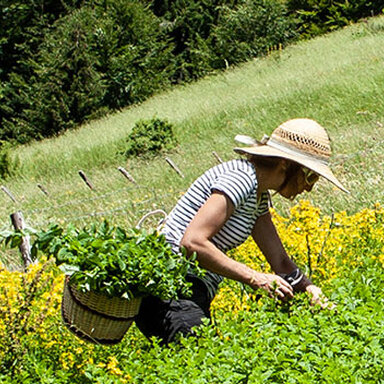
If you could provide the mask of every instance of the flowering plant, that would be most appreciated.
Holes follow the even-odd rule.
[[[39,252],[54,260],[66,274],[71,276],[70,280],[80,291],[85,292],[92,290],[110,296],[128,298],[152,295],[165,299],[176,298],[179,294],[188,295],[190,286],[186,279],[187,272],[193,269],[194,273],[200,274],[195,257],[188,258],[185,253],[179,255],[172,252],[171,247],[166,241],[164,236],[154,231],[150,233],[142,230],[133,229],[128,232],[119,227],[113,227],[105,220],[101,225],[93,224],[88,228],[78,229],[71,225],[65,230],[57,225],[52,225],[47,231],[35,232],[31,250],[32,257],[36,258]],[[15,247],[18,243],[17,235],[13,234],[11,241],[9,237],[5,240]]]
[[[180,339],[180,343],[165,348],[153,337],[149,348],[147,340],[135,326],[130,328],[128,337],[112,348],[90,344],[63,331],[60,310],[64,276],[53,263],[54,258],[30,266],[25,273],[0,268],[0,383],[24,383],[53,382],[57,384],[80,384],[94,382],[115,384],[132,383],[174,382],[175,377],[186,377],[185,384],[196,383],[226,382],[285,382],[317,384],[326,376],[330,383],[351,383],[351,371],[359,376],[354,382],[375,383],[383,373],[377,358],[384,355],[384,336],[376,330],[384,324],[382,305],[384,301],[384,208],[378,204],[355,213],[336,212],[330,217],[306,201],[300,201],[286,218],[273,211],[273,219],[284,244],[291,254],[295,251],[295,261],[327,294],[337,306],[336,311],[322,310],[310,306],[306,293],[297,294],[290,302],[276,301],[246,290],[241,284],[229,279],[225,279],[211,306],[214,324],[195,328],[197,338]],[[270,272],[269,266],[255,244],[251,239],[232,252],[231,256],[261,271]]]

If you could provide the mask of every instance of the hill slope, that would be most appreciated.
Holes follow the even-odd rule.
[[[112,217],[116,220],[131,224],[151,208],[169,209],[182,191],[204,170],[216,163],[211,151],[216,151],[224,161],[235,157],[233,150],[235,134],[246,134],[261,137],[263,133],[269,133],[282,121],[295,117],[308,117],[317,120],[327,128],[333,141],[335,172],[352,192],[350,196],[335,191],[330,184],[321,181],[309,197],[315,205],[322,205],[326,212],[343,209],[353,211],[381,200],[384,183],[379,176],[384,160],[380,145],[384,140],[384,18],[376,18],[334,33],[275,52],[268,57],[250,62],[243,66],[154,97],[141,105],[123,111],[56,138],[17,149],[15,155],[19,157],[22,167],[22,173],[5,184],[15,196],[16,204],[4,194],[0,195],[1,206],[0,217],[3,224],[8,224],[8,215],[17,209],[24,211],[33,226],[42,226],[53,220],[70,221],[78,220],[83,221],[96,217]],[[156,116],[174,123],[180,145],[175,152],[169,155],[186,176],[182,179],[168,166],[163,157],[147,162],[140,160],[125,161],[118,153],[123,146],[124,140],[137,120]],[[117,166],[124,166],[133,176],[141,187],[130,184],[117,170]],[[81,168],[95,184],[95,190],[91,192],[77,175]],[[286,212],[288,204],[277,197],[276,206]],[[46,197],[37,186],[40,182],[50,194]]]

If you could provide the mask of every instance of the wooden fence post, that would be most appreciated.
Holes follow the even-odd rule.
[[[37,187],[47,196],[49,195],[47,191],[43,185],[41,184],[37,184]]]
[[[29,237],[27,234],[26,236],[22,238],[22,241],[19,247],[19,249],[21,253],[24,265],[24,269],[26,270],[29,265],[32,264],[31,252],[30,251],[30,244]],[[20,211],[10,215],[11,219],[13,225],[16,230],[23,230],[25,227],[23,216],[21,212]]]
[[[4,192],[5,193],[6,193],[11,200],[16,203],[16,200],[12,194],[5,186],[1,186],[1,188]]]
[[[215,158],[216,158],[219,163],[223,163],[223,161],[218,154],[214,151],[212,153]]]
[[[92,190],[94,189],[94,187],[90,181],[82,170],[78,170],[80,171],[78,172],[80,176],[89,188]]]
[[[129,171],[126,171],[123,167],[119,166],[118,169],[128,180],[134,183],[136,183],[135,179],[127,172]]]
[[[176,166],[172,160],[167,157],[165,157],[165,159],[168,163],[176,172],[177,173],[178,173],[180,177],[184,178],[184,176],[177,166]]]

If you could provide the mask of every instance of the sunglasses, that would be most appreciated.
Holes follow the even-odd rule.
[[[315,172],[305,167],[301,167],[302,171],[304,175],[304,179],[307,185],[311,186],[312,185],[316,183],[319,179],[319,175]]]

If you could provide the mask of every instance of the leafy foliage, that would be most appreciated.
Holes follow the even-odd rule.
[[[25,109],[19,120],[19,124],[25,127],[30,137],[39,138],[54,135],[83,122],[95,115],[102,106],[102,100],[105,94],[105,84],[101,73],[97,70],[98,60],[94,30],[98,23],[98,19],[93,10],[84,7],[60,19],[51,33],[46,34],[45,40],[41,45],[36,60],[33,64],[35,80],[32,84],[32,93],[29,107]]]
[[[58,19],[46,32],[35,48],[23,62],[28,68],[29,80],[17,73],[10,73],[8,82],[3,86],[2,93],[5,101],[4,112],[4,124],[0,137],[24,143],[30,140],[53,136],[99,116],[106,114],[109,109],[118,109],[143,100],[157,90],[166,86],[173,72],[173,63],[170,54],[171,47],[159,26],[159,20],[138,1],[115,0],[98,6],[83,6]],[[8,102],[15,104],[18,99],[17,113]]]
[[[0,141],[0,179],[5,179],[13,174],[17,168],[19,164],[18,160],[13,160],[11,157],[10,153],[11,147],[8,142]]]
[[[4,270],[0,277],[0,295],[3,306],[1,308],[1,318],[0,325],[8,332],[2,333],[2,339],[0,343],[1,354],[0,363],[0,380],[2,372],[12,373],[16,372],[20,373],[18,365],[15,361],[22,361],[25,351],[22,343],[23,337],[27,334],[37,331],[45,323],[47,324],[51,322],[52,311],[57,311],[59,307],[57,300],[57,295],[50,295],[52,289],[58,282],[58,271],[53,269],[53,263],[47,262],[38,266],[34,266],[34,273],[24,274],[20,274],[18,277],[14,276],[13,283],[20,287],[17,293],[19,305],[10,309],[11,302],[15,297],[13,292],[8,291],[7,282],[7,275]],[[43,311],[39,304],[41,301],[45,301],[46,305]]]
[[[157,382],[173,384],[183,378],[184,383],[295,383],[378,383],[384,372],[381,361],[384,350],[384,336],[379,331],[384,325],[382,306],[384,299],[383,285],[384,245],[384,209],[378,205],[349,216],[344,212],[337,212],[333,220],[305,201],[294,207],[290,218],[274,217],[284,243],[296,251],[297,262],[304,267],[308,261],[308,249],[305,238],[310,233],[310,252],[315,260],[322,250],[319,263],[313,262],[313,279],[320,284],[333,302],[337,305],[336,310],[323,310],[310,306],[306,293],[297,294],[291,302],[281,303],[268,297],[244,292],[239,284],[229,280],[224,282],[213,304],[213,323],[207,323],[196,329],[196,338],[181,338],[179,342],[162,348],[154,338],[149,342],[141,335],[136,327],[132,327],[121,343],[112,347],[86,344],[65,330],[60,321],[60,306],[63,278],[51,264],[39,264],[31,266],[26,274],[0,270],[0,381],[7,383],[34,383],[38,382],[73,383],[149,383]],[[253,267],[263,270],[263,262],[247,242],[231,256],[248,263],[254,261]]]
[[[219,16],[219,10],[221,6],[227,3],[229,7],[237,3],[237,0],[225,1],[221,0],[187,1],[189,0],[162,1],[152,0],[148,2],[155,15],[163,20],[162,24],[174,45],[174,55],[177,62],[177,70],[173,80],[177,82],[183,82],[192,80],[200,77],[213,70],[210,64],[212,55],[211,42],[212,29],[216,23]]]
[[[165,299],[176,298],[179,294],[188,295],[190,283],[186,282],[185,277],[188,271],[194,271],[199,274],[194,258],[187,258],[185,254],[177,255],[173,253],[171,248],[163,236],[154,231],[150,233],[133,229],[128,232],[119,227],[110,226],[105,220],[100,226],[95,224],[88,228],[78,229],[71,225],[65,230],[57,225],[52,225],[48,230],[34,233],[35,239],[32,246],[32,256],[35,260],[39,252],[55,260],[56,265],[60,266],[67,275],[71,275],[71,283],[76,285],[81,291],[86,292],[91,290],[111,296],[128,298],[152,295]],[[12,247],[18,246],[21,240],[22,232],[5,235],[4,241]]]
[[[73,10],[77,9],[83,4],[83,0],[67,0],[58,2],[54,0],[34,1],[12,0],[2,0],[0,11],[0,78],[1,82],[0,89],[0,139],[5,140],[13,139],[21,143],[29,141],[35,136],[30,136],[31,132],[26,133],[23,124],[17,121],[21,113],[30,107],[30,98],[34,93],[32,86],[35,80],[33,62],[39,47],[55,21],[68,14]]]
[[[383,12],[382,1],[366,1],[360,0],[334,2],[330,0],[315,1],[293,0],[284,1],[278,0],[205,0],[201,1],[113,0],[108,1],[80,0],[29,2],[4,0],[0,12],[0,140],[14,141],[21,143],[52,136],[113,111],[144,100],[153,94],[176,83],[184,83],[268,52],[273,47],[286,45],[299,35],[306,37],[321,34],[362,18]]]
[[[97,9],[98,17],[104,21],[94,32],[97,36],[97,48],[99,63],[98,70],[102,73],[106,86],[106,91],[102,104],[113,110],[121,108],[144,100],[156,91],[165,87],[169,84],[176,68],[172,53],[173,46],[160,24],[160,20],[154,15],[139,1],[114,0],[106,5],[105,9]]]
[[[296,19],[297,30],[302,37],[310,37],[322,34],[345,26],[362,18],[380,14],[384,9],[384,5],[382,1],[378,0],[369,1],[359,0],[341,1],[323,0],[319,1],[313,0],[289,0],[286,2],[289,10],[295,15]]]
[[[173,148],[176,145],[177,141],[174,135],[172,124],[164,120],[158,118],[154,118],[150,120],[141,120],[136,123],[126,141],[128,143],[124,153],[126,157],[139,156],[147,157],[155,155],[162,151]]]
[[[228,64],[235,64],[243,62],[251,57],[261,56],[267,53],[270,48],[281,45],[285,45],[287,41],[291,40],[295,37],[294,26],[287,14],[284,5],[278,0],[273,1],[259,0],[241,0],[236,7],[231,7],[227,5],[222,6],[220,12],[220,16],[217,23],[214,28],[213,34],[214,38],[213,49],[218,61],[217,66],[224,62]]]

